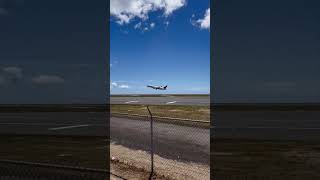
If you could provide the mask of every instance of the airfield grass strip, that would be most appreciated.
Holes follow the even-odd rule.
[[[201,106],[179,105],[149,105],[150,111],[151,111],[153,116],[158,117],[164,117],[182,119],[198,120],[210,122],[210,110],[209,106]],[[146,105],[130,105],[116,104],[112,104],[111,107],[111,113],[117,113],[128,114],[128,115],[132,114],[136,114],[144,116],[148,116],[149,115],[147,110]]]

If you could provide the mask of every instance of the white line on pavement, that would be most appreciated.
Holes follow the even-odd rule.
[[[69,129],[73,128],[86,127],[90,125],[87,124],[82,124],[84,125],[80,125],[68,126],[53,128],[49,128],[48,130],[50,130],[54,131],[54,130]]]
[[[172,104],[177,102],[178,101],[174,101],[170,102],[165,103],[167,104]]]
[[[131,103],[135,103],[140,101],[128,101],[124,103],[127,103],[125,104]]]

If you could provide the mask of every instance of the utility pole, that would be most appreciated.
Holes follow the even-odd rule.
[[[154,169],[154,153],[153,138],[153,117],[151,112],[149,108],[149,106],[147,106],[147,109],[149,113],[150,117],[150,131],[151,135],[150,139],[151,145],[150,151],[151,157],[151,173],[149,179],[151,179],[153,175]]]

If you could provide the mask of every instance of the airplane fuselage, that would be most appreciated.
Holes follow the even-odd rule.
[[[148,85],[147,87],[154,88],[152,89],[159,90],[166,90],[167,86],[162,87],[164,86],[152,86]]]

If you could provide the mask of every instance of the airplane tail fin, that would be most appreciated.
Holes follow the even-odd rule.
[[[168,85],[164,86],[164,89],[168,88],[167,87],[167,86]]]

